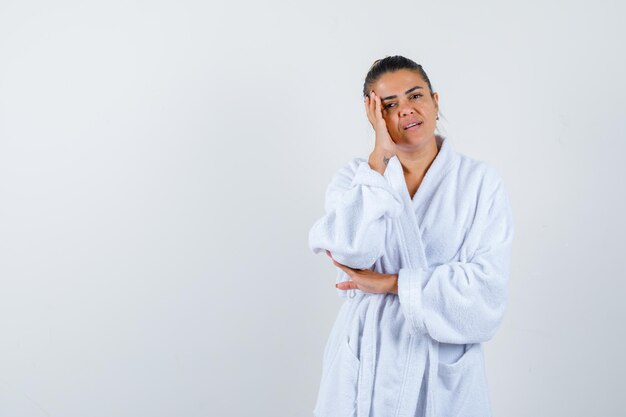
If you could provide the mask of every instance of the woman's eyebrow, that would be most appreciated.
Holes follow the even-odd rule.
[[[409,89],[410,90],[405,91],[405,95],[408,94],[417,89],[421,89],[424,88],[420,86],[416,86]],[[391,95],[393,96],[389,96],[382,98],[382,102],[383,101],[395,98],[398,97],[395,95]]]

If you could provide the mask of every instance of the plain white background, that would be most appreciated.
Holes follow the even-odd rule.
[[[458,152],[493,164],[504,178],[513,206],[516,225],[509,308],[498,334],[485,347],[494,416],[619,416],[623,411],[625,284],[625,109],[624,4],[618,1],[428,2],[254,2],[218,3],[195,1],[5,1],[0,2],[0,417],[220,416],[310,416],[317,393],[323,349],[341,300],[333,287],[336,270],[326,256],[314,256],[307,247],[308,228],[323,214],[324,189],[335,171],[354,156],[366,157],[373,147],[373,133],[365,117],[361,93],[365,73],[375,59],[400,53],[423,65],[440,97],[440,129]]]

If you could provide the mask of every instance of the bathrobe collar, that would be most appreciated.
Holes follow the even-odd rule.
[[[450,170],[456,166],[460,159],[459,154],[453,151],[450,146],[449,140],[442,136],[436,135],[436,140],[439,147],[439,151],[426,173],[416,193],[412,200],[409,194],[401,163],[397,156],[393,156],[390,160],[384,175],[402,200],[404,207],[403,212],[398,219],[403,257],[403,263],[405,267],[414,268],[428,268],[429,266],[421,235],[421,232],[416,212],[436,191],[441,181]]]
[[[398,157],[394,155],[390,160],[386,170],[385,175],[393,187],[404,200],[405,196],[412,206],[417,207],[424,201],[425,197],[435,191],[431,185],[438,183],[441,178],[454,167],[458,160],[458,154],[452,149],[448,139],[440,135],[435,135],[435,139],[439,148],[439,151],[425,175],[412,200],[407,188],[403,170],[401,163]]]

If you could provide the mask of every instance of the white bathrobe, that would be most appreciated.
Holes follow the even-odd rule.
[[[490,417],[491,410],[482,343],[492,338],[503,318],[508,297],[508,284],[514,227],[510,203],[502,179],[492,166],[454,151],[446,138],[436,135],[439,151],[413,198],[409,194],[399,159],[392,156],[383,175],[373,170],[364,158],[355,158],[336,173],[326,191],[325,215],[312,226],[309,235],[309,247],[315,254],[329,250],[337,262],[358,269],[370,269],[382,273],[398,273],[398,294],[377,294],[356,290],[336,290],[345,300],[341,307],[326,344],[322,364],[322,376],[314,412],[314,417],[456,417]],[[340,270],[336,281],[347,281],[350,277]]]

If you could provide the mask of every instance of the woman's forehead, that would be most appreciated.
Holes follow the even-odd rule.
[[[383,92],[393,94],[404,94],[406,90],[410,89],[418,85],[426,90],[427,86],[420,75],[413,71],[405,70],[399,70],[392,72],[386,73],[381,76],[373,86],[374,89],[378,91],[379,96],[383,94]]]
[[[403,70],[399,70],[382,75],[372,87],[376,94],[383,99],[390,99],[405,95],[415,91],[427,91],[428,87],[419,74],[413,71]]]

